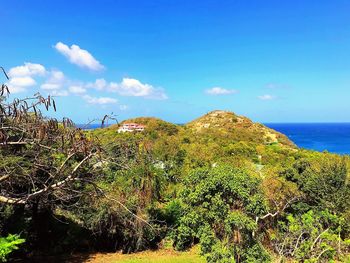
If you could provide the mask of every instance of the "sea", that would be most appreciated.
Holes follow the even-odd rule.
[[[339,154],[350,154],[350,123],[263,123],[267,126],[284,134],[290,138],[298,147],[308,149],[319,151],[326,151]],[[76,125],[86,129],[95,129],[102,126],[98,124],[91,124],[87,126],[80,125]]]
[[[265,125],[271,128],[284,134],[298,146],[298,147],[308,149],[319,151],[326,151],[339,154],[350,154],[350,123],[265,123]]]

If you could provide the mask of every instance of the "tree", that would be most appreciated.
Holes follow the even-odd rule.
[[[8,103],[9,88],[4,83],[0,90],[1,97],[0,102],[0,155],[2,159],[0,166],[0,202],[4,204],[23,205],[30,203],[34,203],[40,199],[45,199],[49,202],[53,200],[66,201],[80,194],[75,191],[80,183],[90,179],[93,169],[93,164],[98,158],[101,152],[99,145],[92,138],[87,138],[84,132],[80,129],[75,128],[71,120],[65,118],[62,122],[44,117],[40,110],[43,106],[48,111],[50,107],[56,110],[55,102],[50,96],[46,98],[38,94],[31,98],[15,99]]]
[[[348,174],[347,165],[344,158],[331,158],[323,158],[314,163],[306,168],[299,177],[299,184],[302,191],[306,193],[308,204],[324,209],[326,208],[334,212],[343,213],[350,209],[350,185],[348,181]]]
[[[198,239],[200,243],[202,252],[207,258],[208,262],[251,262],[255,261],[264,262],[269,262],[269,256],[260,243],[257,235],[252,235],[257,229],[256,217],[265,214],[267,209],[267,205],[262,191],[260,186],[261,182],[259,178],[243,170],[237,169],[226,165],[217,167],[210,169],[198,169],[189,174],[184,183],[184,189],[181,195],[184,212],[177,230],[174,234],[174,243],[176,248],[182,250],[190,246]]]
[[[101,175],[99,163],[103,160],[103,151],[98,142],[92,137],[88,137],[84,131],[75,127],[72,121],[66,118],[60,122],[55,119],[45,117],[41,111],[56,110],[55,101],[50,96],[46,98],[38,94],[28,98],[9,100],[9,88],[3,83],[0,90],[0,196],[1,236],[6,236],[11,232],[22,232],[26,239],[26,245],[31,246],[39,243],[47,246],[56,242],[47,237],[51,233],[49,223],[56,209],[64,207],[71,207],[77,204],[83,195],[101,194],[98,188],[92,188],[88,193],[86,186],[90,185],[95,186],[96,179]],[[4,217],[2,212],[12,210]]]

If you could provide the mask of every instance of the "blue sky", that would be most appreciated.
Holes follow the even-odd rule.
[[[83,123],[113,112],[120,120],[137,116],[156,116],[172,122],[183,123],[214,109],[229,110],[261,122],[350,122],[350,1],[151,1],[36,1],[2,0],[0,4],[0,20],[2,27],[0,35],[0,63],[10,74],[11,78],[8,82],[14,96],[25,97],[38,92],[56,96],[59,113],[49,113],[56,117],[68,116],[78,123]]]

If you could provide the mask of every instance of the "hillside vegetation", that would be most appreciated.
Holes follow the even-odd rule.
[[[263,125],[259,123],[255,123],[246,117],[240,116],[228,111],[224,111],[216,110],[209,113],[185,125],[198,133],[204,133],[208,132],[219,133],[225,134],[227,136],[231,139],[238,141],[246,141],[267,144],[279,143],[280,144],[291,147],[295,147],[295,145],[284,135]]]
[[[170,237],[175,248],[181,251],[199,243],[201,247],[201,254],[205,256],[208,262],[269,262],[273,260],[291,259],[314,262],[334,259],[345,260],[349,246],[349,202],[344,198],[350,196],[348,177],[349,158],[327,153],[321,153],[299,149],[284,135],[246,118],[227,111],[213,111],[183,126],[176,125],[154,118],[139,118],[123,121],[146,124],[145,132],[120,134],[116,132],[118,125],[92,132],[104,142],[115,142],[126,141],[135,143],[152,158],[150,164],[153,170],[148,196],[153,194],[145,208],[149,217],[164,223],[155,224],[165,230],[164,237]],[[136,178],[144,173],[140,171]]]
[[[143,124],[147,127],[141,132],[118,133],[119,124],[95,130],[85,131],[75,128],[69,120],[65,119],[61,122],[44,117],[37,109],[57,108],[51,98],[46,99],[38,95],[32,104],[19,100],[8,102],[6,95],[1,98],[0,158],[0,232],[2,236],[0,246],[0,259],[41,259],[72,252],[121,252],[127,254],[143,251],[173,248],[178,259],[213,262],[348,262],[350,249],[350,212],[349,157],[298,149],[286,136],[244,117],[225,111],[213,111],[185,125],[175,125],[159,119],[143,117],[124,121]],[[194,247],[198,248],[200,256],[181,252]],[[125,262],[141,262],[132,256]],[[158,255],[144,252],[149,257]]]

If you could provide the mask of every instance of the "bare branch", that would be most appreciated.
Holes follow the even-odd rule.
[[[292,203],[299,199],[298,197],[294,197],[291,199],[284,205],[282,209],[275,211],[277,212],[272,213],[270,212],[264,215],[265,216],[256,217],[256,223],[260,220],[267,219],[265,218],[271,217],[275,217],[281,213],[291,205],[291,203]]]

